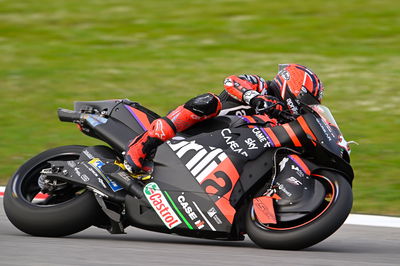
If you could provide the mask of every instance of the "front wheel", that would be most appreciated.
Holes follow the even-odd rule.
[[[37,236],[55,237],[69,235],[83,230],[94,224],[96,220],[100,217],[101,211],[94,197],[93,193],[86,190],[82,187],[71,184],[66,184],[59,190],[49,195],[43,194],[46,198],[38,201],[35,197],[39,194],[40,188],[38,184],[38,180],[41,170],[51,167],[48,161],[66,160],[77,160],[85,147],[83,146],[63,146],[48,150],[33,157],[20,167],[9,181],[4,194],[4,208],[7,216],[13,225],[25,233]]]
[[[258,221],[252,203],[249,205],[246,218],[246,228],[248,236],[260,247],[270,249],[279,249],[294,250],[303,249],[313,245],[325,239],[334,233],[344,222],[351,211],[353,198],[351,186],[345,178],[334,172],[323,171],[319,174],[311,176],[321,183],[325,189],[324,198],[320,207],[315,211],[300,219],[291,221],[281,222],[277,221],[277,224],[263,224]]]

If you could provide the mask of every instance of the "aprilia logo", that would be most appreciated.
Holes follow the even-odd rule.
[[[207,148],[192,141],[191,142],[185,141],[181,141],[173,145],[169,140],[168,144],[176,154],[180,158],[187,154],[192,154],[191,158],[185,165],[200,184],[217,166],[221,162],[228,157],[221,148],[207,147]]]
[[[148,184],[144,188],[144,194],[150,203],[153,208],[166,226],[171,229],[181,224],[181,221],[176,214],[172,209],[167,200],[156,183],[153,182]]]
[[[221,149],[212,147],[205,147],[194,142],[181,141],[174,144],[168,141],[168,144],[176,154],[184,162],[186,167],[187,167],[207,194],[219,196],[215,203],[218,208],[224,215],[230,223],[233,223],[234,217],[236,210],[230,205],[229,200],[231,194],[234,186],[240,177],[234,164]],[[206,218],[198,207],[196,207],[198,211],[211,228],[213,230],[212,225],[208,223]],[[222,224],[222,222],[215,214],[213,217],[218,224]],[[202,223],[195,225],[201,227]],[[196,206],[195,202],[192,203]]]
[[[248,146],[249,151],[250,150],[257,149],[259,148],[256,146],[256,141],[251,138],[249,138],[245,140],[245,142]]]

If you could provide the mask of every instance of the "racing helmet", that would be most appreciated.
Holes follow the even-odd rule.
[[[323,96],[324,86],[315,73],[306,67],[298,64],[280,64],[278,73],[273,80],[274,86],[274,94],[281,99],[285,103],[292,114],[299,114],[299,107],[300,103],[309,105],[316,104],[320,104]]]

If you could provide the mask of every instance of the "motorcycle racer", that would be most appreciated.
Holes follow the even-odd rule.
[[[124,165],[129,172],[134,173],[142,171],[148,173],[152,172],[152,160],[159,145],[175,136],[177,132],[182,132],[197,123],[216,116],[224,109],[224,114],[232,114],[227,106],[231,106],[236,115],[239,109],[242,115],[261,114],[265,116],[265,120],[270,122],[269,126],[277,125],[300,115],[300,103],[309,105],[320,103],[323,96],[324,87],[316,74],[306,67],[298,64],[283,64],[279,66],[279,71],[273,80],[266,80],[256,75],[234,75],[227,77],[224,81],[224,91],[218,96],[212,93],[203,94],[191,99],[165,116],[154,120],[147,131],[138,136],[129,143],[125,156]]]

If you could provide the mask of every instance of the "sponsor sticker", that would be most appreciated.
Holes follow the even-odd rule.
[[[179,195],[177,199],[179,203],[191,220],[195,220],[198,219],[198,216],[190,205],[186,200],[185,196],[183,195]]]
[[[224,139],[226,143],[231,149],[233,151],[242,155],[246,157],[248,157],[248,153],[234,140],[234,135],[233,135],[231,130],[227,128],[221,131],[221,134]],[[254,146],[252,146],[253,148],[254,150]]]
[[[207,213],[209,216],[210,217],[215,216],[213,215],[217,214],[217,212],[215,208],[213,207],[207,211]]]
[[[245,142],[248,146],[248,148],[249,150],[258,149],[257,144],[256,146],[256,142],[255,140],[251,138],[247,138],[245,141]]]
[[[86,121],[94,127],[98,126],[99,125],[104,124],[109,120],[105,118],[97,115],[89,115],[86,117]]]
[[[271,197],[265,196],[261,196],[263,197],[258,197],[253,199],[253,205],[257,218],[257,219],[260,223],[267,224],[276,224],[276,218],[274,209],[273,204],[273,200]]]
[[[89,182],[90,180],[90,178],[85,174],[83,174],[79,177],[85,182]]]
[[[97,172],[107,183],[111,189],[115,192],[123,189],[121,186],[111,179],[105,175],[104,174],[101,170],[101,167],[105,165],[105,163],[100,160],[101,159],[95,158],[88,162],[89,165],[93,166],[93,167]]]
[[[71,168],[75,168],[76,167],[76,163],[73,161],[67,161],[67,165],[71,167]]]
[[[288,191],[286,187],[282,184],[278,182],[275,183],[278,185],[278,189],[281,191],[285,194],[286,194],[287,197],[291,197],[292,195],[292,193]]]
[[[262,129],[256,127],[252,129],[252,131],[255,135],[259,141],[259,142],[264,144],[263,146],[264,148],[269,147],[271,147],[272,146],[270,142],[265,135],[262,131]]]
[[[325,121],[322,119],[316,119],[316,120],[323,131],[325,135],[328,140],[329,141],[331,142],[332,141],[334,136],[329,125],[327,125]]]
[[[211,230],[215,231],[215,229],[202,212],[199,208],[196,202],[187,200],[185,196],[184,197],[184,192],[181,193],[183,194],[179,196],[178,195],[177,200],[186,213],[194,224],[198,229],[202,229],[204,228],[206,224],[211,228]],[[214,208],[215,212],[217,211]],[[196,211],[195,209],[197,209],[197,213]],[[200,218],[203,217],[203,219]]]
[[[208,216],[214,219],[217,224],[222,224],[222,222],[218,216],[217,214],[217,210],[213,207],[207,211]]]
[[[291,98],[290,98],[286,99],[286,101],[287,105],[294,115],[295,114],[299,114],[298,109],[294,104]]]
[[[181,221],[170,205],[157,184],[153,182],[146,184],[143,190],[145,196],[162,221],[167,227],[167,228],[171,229],[177,226],[182,223]]]
[[[97,179],[99,183],[104,187],[102,188],[107,188],[105,184],[103,179],[101,178],[99,178]]]
[[[300,169],[298,166],[291,165],[291,169],[296,171],[296,172],[298,176],[303,178],[305,175],[303,171],[301,170]]]
[[[88,150],[84,150],[83,153],[84,154],[90,159],[94,159],[94,157]]]
[[[220,218],[216,215],[214,215],[213,218],[217,224],[222,224],[222,222]]]
[[[282,76],[284,79],[288,81],[289,79],[290,81],[290,73],[285,69],[284,69],[280,71],[279,72],[278,74]]]
[[[302,183],[302,182],[297,179],[296,178],[292,176],[292,177],[287,178],[286,181],[291,184],[294,185],[298,186],[303,184]]]

